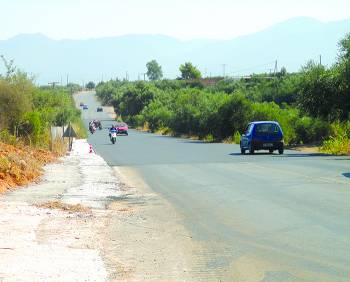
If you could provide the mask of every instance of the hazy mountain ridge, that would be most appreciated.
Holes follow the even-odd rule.
[[[0,41],[0,53],[11,59],[15,59],[15,63],[21,68],[38,76],[38,81],[42,83],[49,81],[60,81],[60,76],[65,81],[66,74],[69,74],[70,78],[80,83],[84,80],[98,80],[118,77],[121,78],[126,77],[126,71],[131,79],[136,79],[138,75],[145,72],[145,64],[152,59],[157,59],[162,66],[166,77],[173,78],[178,75],[178,66],[185,61],[191,61],[200,68],[203,73],[214,75],[221,75],[223,71],[222,64],[227,64],[226,71],[228,75],[267,71],[274,66],[273,60],[278,60],[279,67],[284,66],[291,71],[297,70],[310,59],[317,59],[321,53],[324,64],[333,64],[338,50],[337,42],[350,31],[350,19],[336,22],[324,23],[308,18],[295,18],[275,25],[259,32],[229,40],[193,40],[185,41],[162,35],[130,35],[82,40],[52,40],[41,34],[29,34],[19,35],[7,40]]]

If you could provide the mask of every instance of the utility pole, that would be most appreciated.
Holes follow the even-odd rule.
[[[223,76],[225,79],[226,73],[226,68],[227,64],[222,64],[223,70]]]
[[[322,55],[320,53],[319,58],[319,65],[322,66]]]
[[[66,85],[68,88],[69,80],[69,75],[67,73],[66,78]]]
[[[276,59],[275,63],[274,74],[274,76],[276,76],[278,69],[278,61]]]
[[[144,77],[144,81],[146,81],[146,77],[147,73],[142,73]]]

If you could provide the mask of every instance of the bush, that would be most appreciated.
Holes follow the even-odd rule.
[[[4,156],[0,156],[0,174],[5,174],[9,173],[10,167],[11,169],[11,164],[9,160]]]
[[[19,129],[19,134],[22,136],[26,136],[29,140],[30,144],[34,144],[34,145],[38,144],[41,140],[40,139],[44,131],[41,116],[39,112],[33,111],[35,112],[30,112],[26,114],[22,123]]]
[[[213,143],[215,140],[214,136],[211,134],[207,134],[209,135],[204,136],[203,141],[207,142],[208,143]]]
[[[322,140],[326,137],[329,136],[330,131],[330,127],[328,123],[324,121],[317,119],[315,119],[305,116],[296,120],[295,125],[296,136],[295,143],[309,143],[316,142]]]
[[[239,131],[237,131],[234,133],[233,140],[235,144],[240,144],[241,139],[241,135]]]
[[[17,139],[14,135],[10,134],[11,133],[7,130],[2,130],[4,131],[0,131],[0,141],[4,143],[12,145],[16,145],[17,143]]]
[[[345,155],[350,154],[350,123],[349,121],[345,123],[341,123],[337,122],[332,124],[331,127],[331,135],[329,139],[324,141],[321,150],[323,152],[336,155]]]
[[[9,144],[15,144],[19,142],[26,144],[38,146],[47,148],[49,144],[49,130],[52,125],[66,125],[70,122],[78,122],[80,118],[80,110],[76,109],[75,104],[68,88],[51,89],[39,88],[35,86],[30,78],[24,73],[18,72],[5,77],[0,76],[0,113],[0,127],[2,131],[0,135],[0,140]]]

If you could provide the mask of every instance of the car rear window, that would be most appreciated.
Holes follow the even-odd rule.
[[[271,123],[265,123],[263,124],[257,124],[255,127],[255,132],[257,136],[272,135],[278,135],[279,131],[279,127],[275,124]]]

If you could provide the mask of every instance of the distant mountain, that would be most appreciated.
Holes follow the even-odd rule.
[[[226,75],[240,75],[255,72],[266,72],[274,68],[274,61],[278,60],[278,67],[285,66],[288,71],[296,71],[310,59],[318,60],[319,55],[322,55],[322,63],[329,65],[333,64],[337,55],[339,40],[345,36],[350,30],[350,19],[336,22],[325,23],[309,18],[294,18],[250,35],[243,36],[230,40],[196,40],[184,41],[161,35],[132,35],[84,40],[52,40],[40,34],[22,34],[7,40],[0,41],[0,53],[9,59],[14,59],[17,66],[36,75],[39,83],[46,83],[52,81],[66,80],[66,74],[69,74],[70,79],[80,83],[90,80],[99,81],[117,77],[124,78],[127,72],[130,79],[137,79],[138,75],[145,72],[145,65],[150,59],[155,59],[162,65],[164,73],[167,78],[176,78],[179,74],[178,67],[183,62],[190,61],[199,67],[203,74],[212,75],[223,75],[223,64],[227,64],[226,69]]]

